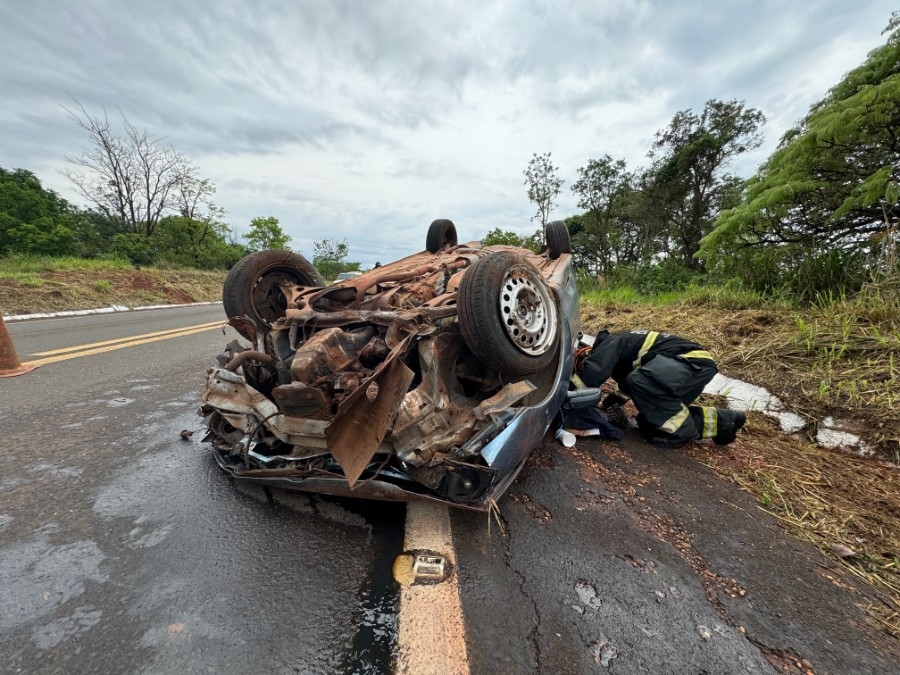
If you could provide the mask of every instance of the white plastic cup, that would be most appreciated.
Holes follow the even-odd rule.
[[[562,428],[560,428],[556,431],[555,438],[559,440],[564,447],[573,447],[576,442],[576,436]]]

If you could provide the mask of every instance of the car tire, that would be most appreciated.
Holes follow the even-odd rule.
[[[460,284],[457,304],[460,331],[469,349],[487,366],[503,375],[518,376],[531,374],[549,366],[558,353],[559,329],[559,314],[553,293],[536,268],[526,261],[522,255],[511,251],[499,251],[480,259],[467,270]]]
[[[455,225],[449,219],[438,219],[433,221],[429,227],[426,239],[426,250],[431,253],[436,253],[445,247],[451,245],[455,246],[458,242]]]
[[[571,253],[571,241],[568,229],[564,221],[559,220],[547,223],[546,228],[546,238],[549,250],[549,257],[554,260],[559,258],[562,253]]]
[[[264,250],[247,255],[235,264],[227,274],[223,287],[223,307],[228,318],[246,315],[253,319],[260,331],[267,332],[275,320],[284,315],[286,301],[279,288],[279,283],[290,282],[305,286],[325,286],[324,281],[314,266],[300,254],[285,250]]]

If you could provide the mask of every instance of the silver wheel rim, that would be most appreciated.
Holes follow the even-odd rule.
[[[518,264],[511,267],[504,276],[500,292],[499,303],[503,326],[512,343],[523,353],[533,356],[538,356],[547,352],[555,342],[557,327],[557,318],[556,307],[551,296],[549,289],[534,269],[526,265]]]

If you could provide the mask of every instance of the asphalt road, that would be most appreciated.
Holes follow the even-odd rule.
[[[449,629],[445,619],[428,624],[419,644],[397,647],[401,595],[391,575],[391,562],[404,549],[405,508],[401,505],[342,501],[240,487],[217,470],[196,433],[184,441],[179,432],[201,428],[196,413],[205,370],[232,335],[219,330],[220,306],[8,323],[21,361],[49,360],[31,374],[0,380],[0,672],[209,672],[392,673],[399,654],[426,649]],[[508,673],[754,673],[761,672],[900,673],[898,645],[868,627],[862,607],[879,599],[847,578],[834,563],[804,544],[785,536],[749,497],[681,454],[657,451],[630,435],[620,445],[581,440],[570,450],[546,439],[500,504],[496,518],[457,510],[449,514],[466,645],[439,672]]]

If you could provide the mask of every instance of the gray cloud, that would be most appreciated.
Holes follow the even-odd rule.
[[[634,0],[617,4],[572,0],[498,0],[433,2],[424,7],[399,0],[367,3],[343,0],[237,2],[233,0],[191,2],[84,0],[78,3],[0,3],[0,139],[0,166],[33,169],[49,187],[75,198],[59,172],[66,156],[80,152],[87,140],[61,107],[76,99],[95,115],[122,113],[189,156],[218,186],[217,198],[239,231],[257,215],[276,215],[307,255],[318,238],[348,239],[352,257],[367,264],[419,250],[429,221],[440,216],[455,219],[463,239],[477,238],[493,227],[531,233],[533,210],[525,198],[521,173],[532,152],[552,151],[566,181],[557,216],[575,211],[575,201],[568,189],[579,165],[604,153],[626,158],[632,167],[643,163],[653,135],[681,108],[699,109],[708,98],[738,98],[768,115],[765,146],[735,167],[746,174],[766,156],[789,125],[883,38],[879,34],[894,8],[885,0],[852,3],[830,0],[794,5],[775,0],[695,1]]]

